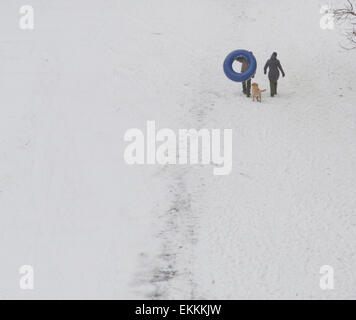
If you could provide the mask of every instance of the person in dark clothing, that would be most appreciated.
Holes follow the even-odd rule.
[[[251,79],[248,80],[242,83],[243,91],[243,93],[247,95],[247,97],[250,97],[251,93]],[[248,64],[247,60],[243,58],[238,58],[235,60],[239,62],[242,64],[241,67],[241,73],[243,73],[247,70],[249,65]]]
[[[268,67],[269,68],[269,72],[268,77],[269,77],[270,85],[271,97],[274,97],[274,95],[277,95],[277,85],[280,74],[280,70],[281,72],[283,77],[285,77],[285,73],[282,67],[280,62],[277,58],[277,54],[278,53],[274,52],[271,57],[266,63],[265,67],[264,68],[264,74],[268,73],[267,72]]]

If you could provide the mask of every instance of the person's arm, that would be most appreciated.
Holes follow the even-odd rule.
[[[278,63],[278,67],[281,72],[282,72],[282,76],[285,77],[285,73],[279,61]]]
[[[265,65],[264,68],[264,74],[268,73],[267,72],[267,70],[269,66],[269,60],[268,60]]]

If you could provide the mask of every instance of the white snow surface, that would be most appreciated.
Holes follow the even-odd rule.
[[[23,31],[18,28],[19,10],[23,0],[1,0],[0,5],[0,195],[0,299],[41,299],[356,299],[356,52],[340,48],[340,31],[321,30],[319,8],[326,3],[318,0],[179,0],[28,0],[35,10],[35,30]],[[122,158],[126,144],[122,138],[129,128],[145,129],[147,120],[154,120],[159,128],[233,129],[233,172],[228,176],[213,176],[211,166],[128,166]],[[279,81],[279,95],[272,99],[266,92],[260,105],[242,96],[241,85],[226,79],[221,64],[228,53],[239,48],[253,51],[259,63],[255,80],[263,88],[269,88],[267,77],[263,73],[263,64],[276,50],[287,75]],[[32,264],[35,272],[35,289],[31,291],[19,289],[19,267]],[[321,291],[319,269],[325,264],[335,269],[335,290]]]

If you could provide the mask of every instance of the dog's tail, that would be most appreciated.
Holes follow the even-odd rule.
[[[266,89],[262,90],[259,90],[261,93],[266,92]]]

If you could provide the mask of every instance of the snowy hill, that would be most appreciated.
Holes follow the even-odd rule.
[[[338,44],[340,37],[337,31],[323,30],[319,27],[321,1],[187,0],[178,1],[156,0],[129,1],[123,0],[31,1],[35,11],[35,30],[26,32],[19,30],[12,14],[18,12],[19,2],[7,0],[0,4],[4,16],[0,23],[1,116],[0,121],[0,231],[1,237],[0,298],[59,298],[274,299],[355,298],[356,172],[356,108],[355,51],[344,51]],[[211,167],[193,166],[128,166],[123,159],[125,131],[130,128],[145,129],[146,120],[155,120],[159,128],[229,128],[233,129],[233,170],[230,176],[213,176]],[[279,81],[279,95],[272,99],[266,92],[260,105],[242,96],[241,85],[226,79],[221,65],[227,53],[239,48],[252,50],[259,63],[255,81],[268,90],[268,80],[261,69],[273,51],[277,51],[287,76]],[[35,291],[23,291],[18,289],[18,268],[25,264],[33,265],[35,272]],[[325,292],[319,288],[320,268],[323,264],[333,266],[335,273],[335,290]]]

